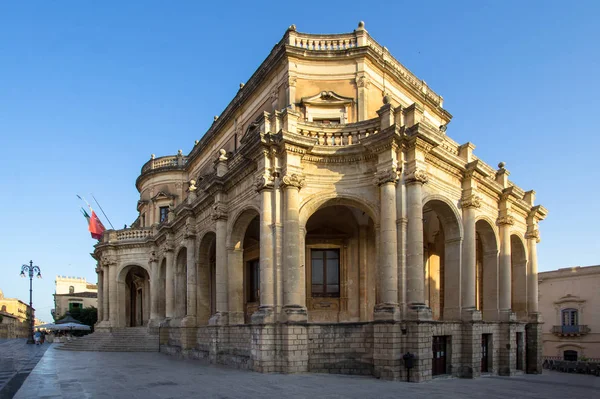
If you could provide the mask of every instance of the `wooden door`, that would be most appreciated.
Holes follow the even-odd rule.
[[[444,374],[446,374],[446,356],[447,336],[433,336],[433,340],[432,349],[433,353],[432,370],[432,375],[434,376]]]

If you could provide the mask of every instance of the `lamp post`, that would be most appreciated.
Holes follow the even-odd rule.
[[[33,261],[30,261],[28,266],[27,264],[22,265],[21,270],[20,277],[26,277],[26,271],[28,275],[30,280],[30,287],[29,294],[30,292],[29,311],[29,317],[30,327],[29,336],[26,344],[33,344],[34,342],[33,336],[34,324],[33,312],[32,301],[32,280],[35,273],[37,278],[41,278],[41,272],[39,267],[33,265]]]

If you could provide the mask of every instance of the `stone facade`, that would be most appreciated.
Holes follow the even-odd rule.
[[[503,163],[496,170],[475,157],[473,143],[457,144],[445,132],[451,116],[443,107],[443,100],[381,47],[361,25],[353,33],[330,35],[302,34],[292,26],[190,153],[156,158],[153,154],[137,179],[139,216],[130,229],[105,232],[93,255],[98,260],[99,304],[98,330],[143,325],[160,332],[161,350],[262,372],[322,372],[375,375],[380,378],[425,381],[440,373],[472,378],[486,372],[509,375],[522,371],[541,372],[537,299],[537,262],[538,222],[546,216],[546,209],[534,203],[534,192],[520,189],[510,181]],[[414,354],[414,366],[408,374],[403,354]]]
[[[6,298],[0,289],[0,315],[2,315],[2,325],[0,325],[0,338],[24,338],[29,336],[30,328],[30,324],[28,318],[29,312],[35,312],[35,309],[31,309],[27,303],[15,298]]]
[[[545,357],[563,360],[581,360],[586,358],[600,360],[600,308],[598,304],[600,300],[600,266],[589,266],[587,267],[572,267],[539,273],[539,309],[544,321],[542,334],[543,340],[543,353]]]

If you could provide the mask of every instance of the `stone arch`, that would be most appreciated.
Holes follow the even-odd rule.
[[[234,324],[242,324],[250,318],[247,315],[245,291],[247,290],[246,267],[245,250],[245,244],[248,228],[259,219],[260,212],[253,206],[247,206],[235,214],[229,232],[227,249],[228,253],[227,258],[228,267],[227,274],[228,310],[229,323]]]
[[[498,320],[499,298],[498,292],[499,274],[499,263],[498,259],[499,247],[498,237],[492,221],[486,217],[480,217],[476,219],[476,253],[477,307],[482,313],[483,319],[487,321]]]
[[[117,275],[117,290],[118,316],[118,327],[129,327],[146,325],[150,317],[150,275],[147,266],[130,262],[120,266]]]
[[[216,232],[208,230],[200,235],[198,255],[197,284],[197,315],[199,324],[207,324],[211,315],[215,313],[216,309]]]
[[[377,224],[379,223],[379,214],[378,207],[369,201],[357,195],[350,193],[325,191],[321,191],[307,197],[300,206],[299,211],[299,224],[300,228],[305,228],[307,221],[316,211],[325,206],[342,205],[357,208],[364,212]]]
[[[519,319],[525,319],[527,316],[527,254],[523,239],[519,234],[512,233],[510,237],[511,249],[511,308],[514,313],[516,313]]]
[[[423,203],[423,225],[425,254],[424,258],[425,286],[425,301],[432,310],[434,319],[460,319],[461,315],[461,256],[463,232],[460,213],[455,205],[444,196],[435,194],[425,197]]]
[[[188,248],[182,245],[176,252],[174,270],[173,276],[174,280],[174,317],[179,318],[185,317],[187,313],[187,256]]]

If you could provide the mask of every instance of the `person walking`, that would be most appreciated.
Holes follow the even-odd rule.
[[[34,340],[36,345],[40,345],[41,335],[41,331],[40,333],[39,328],[34,334]]]

